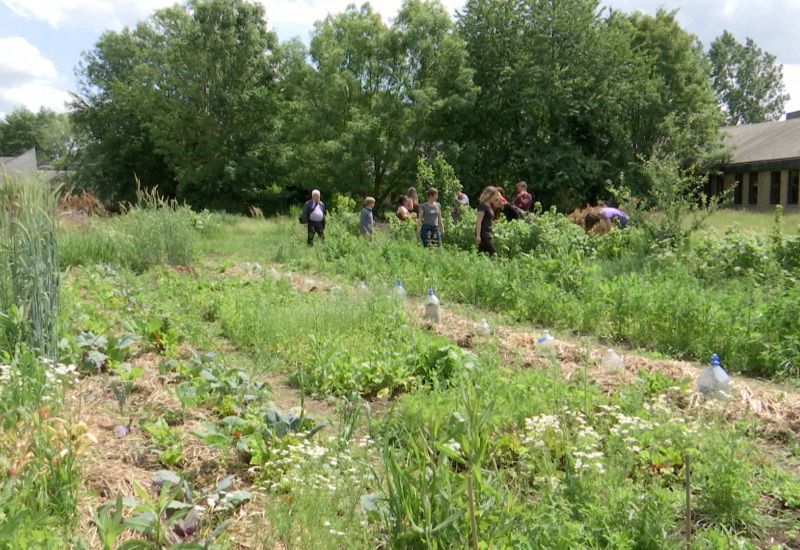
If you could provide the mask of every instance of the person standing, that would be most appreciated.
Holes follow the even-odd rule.
[[[518,181],[516,185],[517,194],[512,204],[525,212],[529,212],[532,204],[532,195],[527,190],[527,183],[524,181]]]
[[[301,215],[301,222],[308,227],[308,234],[307,243],[309,246],[313,245],[313,241],[315,234],[319,235],[320,239],[324,241],[325,217],[326,213],[324,204],[320,199],[321,195],[319,190],[314,189],[311,195],[311,199],[304,204]]]
[[[496,254],[496,249],[493,242],[492,227],[494,216],[494,209],[499,208],[502,204],[502,197],[496,187],[487,186],[481,194],[479,199],[480,203],[477,208],[477,212],[475,238],[479,251],[484,252],[492,256]]]
[[[427,247],[432,245],[441,246],[441,237],[444,233],[443,220],[441,213],[441,205],[437,202],[438,196],[438,190],[434,188],[429,188],[425,193],[427,200],[419,205],[419,211],[417,221],[417,235],[421,237],[423,246]]]
[[[416,213],[418,209],[419,205],[418,200],[418,195],[416,190],[414,187],[410,187],[407,189],[406,196],[411,200],[411,207],[409,208],[409,212]]]
[[[360,221],[360,227],[363,235],[369,240],[371,240],[374,229],[374,221],[373,210],[376,200],[372,197],[366,197],[364,203],[364,208],[362,211]]]
[[[464,208],[468,208],[470,205],[469,201],[469,197],[464,193],[460,187],[456,190],[453,210],[451,212],[454,223],[460,221],[462,210]]]

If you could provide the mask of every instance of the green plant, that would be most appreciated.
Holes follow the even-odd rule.
[[[184,460],[183,449],[184,451],[184,444],[181,438],[182,431],[178,428],[173,429],[168,426],[163,417],[159,417],[155,423],[145,424],[145,429],[150,435],[153,443],[148,446],[148,451],[153,452],[156,456],[158,461],[167,466],[175,466]]]
[[[4,350],[12,350],[23,344],[30,349],[35,349],[52,360],[58,360],[59,306],[59,274],[56,233],[57,221],[55,213],[59,191],[38,178],[25,178],[7,173],[0,188],[0,238],[0,310],[6,322],[0,324],[0,344]]]

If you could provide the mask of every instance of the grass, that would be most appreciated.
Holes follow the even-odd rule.
[[[745,209],[724,208],[718,210],[704,221],[703,227],[713,230],[717,236],[721,236],[731,227],[738,225],[741,231],[747,234],[759,235],[764,236],[768,235],[773,226],[774,218],[774,212],[758,212]],[[800,213],[785,213],[784,218],[784,225],[787,233],[796,233],[800,227]]]
[[[191,268],[150,267],[142,271],[92,263],[70,269],[63,277],[63,358],[73,360],[82,374],[68,403],[82,403],[86,432],[68,407],[58,416],[77,431],[43,430],[20,475],[13,479],[0,467],[0,486],[27,487],[22,498],[8,499],[0,490],[0,514],[23,521],[20,528],[0,530],[0,548],[39,547],[45,526],[60,524],[50,547],[100,547],[93,528],[102,524],[109,549],[128,539],[140,539],[142,547],[166,548],[180,542],[236,549],[238,540],[253,548],[444,548],[455,547],[552,548],[683,548],[685,456],[692,458],[694,548],[763,547],[777,534],[794,546],[800,482],[790,444],[765,445],[758,434],[772,433],[734,405],[698,402],[684,382],[657,371],[604,380],[587,348],[548,361],[529,355],[524,343],[509,354],[515,334],[480,308],[491,308],[523,320],[527,309],[570,328],[595,324],[603,302],[580,295],[596,276],[566,252],[564,257],[493,262],[468,252],[424,251],[413,244],[381,237],[368,244],[332,227],[326,245],[307,248],[300,226],[291,220],[237,220],[208,231],[215,220],[208,217],[201,228],[192,225],[198,253]],[[673,297],[689,284],[677,272],[661,269],[661,278],[625,279],[633,305],[619,310],[618,323],[630,322],[638,307],[664,308],[677,301],[684,320],[697,312]],[[387,294],[398,275],[406,282],[412,304],[432,285],[448,311],[458,310],[470,319],[446,316],[443,327],[426,328]],[[50,379],[31,353],[15,369],[14,384],[0,383],[0,392],[15,392],[19,403],[63,396],[63,385],[42,394]],[[11,455],[20,432],[37,430],[48,421],[4,414],[0,461]],[[488,316],[495,331],[491,337],[471,337],[472,321]],[[266,372],[274,380],[293,379],[305,394],[277,382],[272,391],[258,380]],[[564,299],[571,293],[593,307],[566,312]],[[177,537],[190,526],[194,506],[204,507],[192,535]],[[293,270],[295,279],[274,279],[267,262],[279,262],[280,275]],[[100,424],[131,429],[124,437],[102,430]],[[369,396],[374,414],[354,414],[367,406],[356,394]],[[118,516],[112,504],[118,496],[129,499]],[[67,461],[48,459],[62,454],[59,445],[68,445]],[[635,321],[639,331],[654,330],[651,322]],[[110,390],[127,387],[124,401]],[[160,491],[149,482],[155,475],[163,481]],[[318,420],[334,422],[315,433]],[[97,446],[89,446],[89,432],[99,437]],[[658,294],[647,288],[664,282]],[[91,478],[81,469],[91,462]]]

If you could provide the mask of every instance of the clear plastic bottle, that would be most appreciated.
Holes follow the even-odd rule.
[[[401,280],[398,278],[397,283],[392,292],[393,296],[401,300],[405,300],[406,296],[406,291],[402,284]]]
[[[608,349],[603,356],[601,363],[601,367],[605,372],[612,373],[618,373],[622,371],[624,363],[623,358],[612,349]]]
[[[491,333],[491,328],[485,318],[478,323],[475,323],[475,331],[479,334],[485,336],[489,336]]]
[[[712,354],[710,366],[705,369],[700,375],[697,380],[697,387],[700,392],[708,397],[716,399],[724,399],[732,396],[732,390],[731,379],[727,372],[722,368],[719,358],[716,354]]]
[[[433,290],[434,289],[429,289],[428,295],[425,300],[424,305],[425,307],[424,320],[436,323],[440,323],[441,319],[440,304],[438,299]]]
[[[550,356],[555,354],[555,338],[549,332],[549,330],[545,330],[541,336],[537,340],[537,347],[542,355]]]

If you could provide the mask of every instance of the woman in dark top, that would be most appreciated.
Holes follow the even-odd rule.
[[[494,215],[494,208],[498,207],[502,203],[500,194],[496,187],[488,186],[481,194],[479,199],[480,203],[477,209],[477,213],[475,237],[479,251],[488,253],[491,257],[497,253],[493,242],[492,231],[492,226]]]

